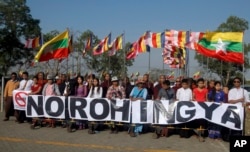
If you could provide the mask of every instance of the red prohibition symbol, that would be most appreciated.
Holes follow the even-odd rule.
[[[15,99],[17,104],[21,107],[25,107],[26,103],[25,98],[22,97],[24,96],[28,96],[28,94],[24,92],[19,92],[15,94]]]

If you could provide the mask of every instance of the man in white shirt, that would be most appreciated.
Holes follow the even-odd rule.
[[[245,106],[243,105],[247,105],[247,107],[250,103],[248,93],[245,89],[241,88],[241,78],[237,77],[236,76],[233,80],[234,88],[230,89],[228,95],[228,103],[240,105]],[[231,130],[230,135],[241,135],[242,133],[242,131],[239,131]]]
[[[20,81],[19,88],[17,90],[31,91],[31,87],[33,83],[33,80],[29,80],[28,77],[28,75],[29,77],[28,72],[23,72],[22,75],[23,80]],[[16,119],[19,123],[23,123],[26,118],[25,113],[25,111],[17,110],[15,110],[15,113]]]
[[[183,86],[177,90],[176,96],[176,100],[179,101],[192,101],[192,90],[189,88],[188,81],[187,79],[183,79],[181,85]]]
[[[248,92],[245,89],[241,88],[241,78],[237,77],[236,76],[233,80],[234,88],[230,89],[229,93],[228,94],[228,102],[234,104],[238,104],[245,105],[243,104],[249,105],[250,101],[249,100]]]
[[[28,75],[29,77],[28,72],[23,72],[22,75],[23,80],[20,81],[19,88],[17,90],[31,91],[31,87],[33,83],[33,80],[29,80],[28,77]]]

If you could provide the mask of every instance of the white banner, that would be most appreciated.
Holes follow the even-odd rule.
[[[26,108],[25,113],[26,111],[26,117],[44,117],[43,102],[44,98],[43,100],[44,96],[40,95],[39,96],[37,95],[29,95],[26,99]]]
[[[73,97],[69,97],[69,100],[68,105],[70,118],[82,120],[97,121],[109,121],[111,120],[110,109],[110,101],[106,99],[102,98],[87,98]]]
[[[30,91],[16,90],[14,90],[13,93],[13,99],[14,109],[19,110],[25,110],[26,108],[25,109],[26,105],[26,99],[28,95],[29,92],[30,94]]]
[[[44,102],[43,106],[44,112],[44,117],[49,118],[53,118],[64,119],[65,117],[65,96],[44,96],[44,100],[47,102]]]
[[[117,99],[115,100],[111,100],[111,121],[124,122],[129,123],[130,121],[131,105],[131,103],[129,99]]]
[[[138,100],[136,101],[132,101],[132,123],[141,124],[152,123],[153,121],[153,102],[155,101],[151,100]]]
[[[158,101],[154,102],[154,114],[153,123],[156,124],[176,124],[188,122],[197,119],[205,119],[209,121],[229,128],[237,130],[242,130],[243,126],[244,114],[244,110],[242,106],[241,105],[233,104],[222,104],[211,102],[206,102],[202,103],[198,102],[182,101],[177,102],[176,101],[174,105],[169,105],[168,101]]]
[[[69,111],[69,118],[73,119],[95,121],[104,121],[131,122],[130,117],[132,118],[132,123],[139,124],[144,124],[149,123],[162,125],[173,124],[178,124],[188,122],[197,119],[205,119],[211,122],[236,130],[243,130],[244,110],[241,105],[233,104],[221,104],[210,102],[198,103],[200,102],[180,101],[169,104],[169,100],[140,100],[131,102],[129,99],[118,99],[110,100],[103,98],[92,98],[70,97],[66,98],[63,96],[43,96],[31,95],[33,96],[28,96],[27,105],[22,103],[28,117],[45,117],[61,119],[65,119],[65,111]],[[27,95],[22,90],[14,93],[17,97]],[[65,104],[68,99],[68,105]],[[20,102],[19,98],[16,99]]]

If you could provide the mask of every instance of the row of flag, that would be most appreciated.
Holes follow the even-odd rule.
[[[243,32],[194,32],[182,31],[171,30],[163,32],[158,33],[147,31],[140,36],[136,41],[131,44],[127,52],[126,57],[127,60],[134,59],[141,53],[150,52],[150,48],[161,48],[164,50],[162,52],[163,62],[167,64],[172,68],[183,68],[188,61],[187,56],[187,49],[194,50],[203,55],[209,57],[216,58],[223,61],[236,63],[240,64],[244,64],[244,57],[242,44],[243,36]],[[45,61],[52,59],[58,59],[67,58],[69,54],[72,50],[72,45],[73,41],[72,37],[73,36],[69,37],[69,32],[65,31],[52,39],[41,46],[41,42],[41,37],[27,40],[25,47],[28,48],[41,47],[39,51],[35,56],[35,60],[40,62]],[[108,52],[109,56],[115,55],[117,51],[123,49],[123,33],[117,37],[111,42],[111,32],[94,47],[92,41],[92,36],[89,37],[86,42],[83,49],[83,54],[86,54],[86,51],[92,50],[93,55],[99,55],[103,53]]]
[[[144,50],[139,49],[138,46],[146,45],[155,48],[163,48],[162,56],[163,58],[163,62],[167,64],[172,68],[183,68],[187,61],[188,61],[187,57],[187,53],[186,49],[194,50],[201,54],[205,56],[219,59],[227,62],[231,62],[239,64],[244,64],[244,57],[242,44],[243,36],[243,32],[205,32],[207,33],[199,32],[192,32],[171,30],[159,33],[147,32],[135,42],[131,46],[130,50],[127,55],[127,59],[134,59],[140,53],[146,52],[144,48]],[[144,42],[140,40],[143,36]]]

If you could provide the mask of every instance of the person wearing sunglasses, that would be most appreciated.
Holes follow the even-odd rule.
[[[249,100],[248,92],[245,89],[241,88],[241,78],[237,77],[236,76],[233,80],[233,84],[234,86],[233,88],[229,90],[228,97],[228,103],[236,104],[240,104],[244,105],[245,104],[249,104],[250,101]]]
[[[228,103],[242,105],[242,106],[246,105],[248,106],[250,102],[249,99],[248,93],[245,89],[241,88],[241,82],[242,82],[241,78],[237,77],[236,76],[233,80],[233,84],[234,86],[233,88],[229,90],[228,97]],[[231,130],[229,134],[232,135],[242,135],[242,131]]]

